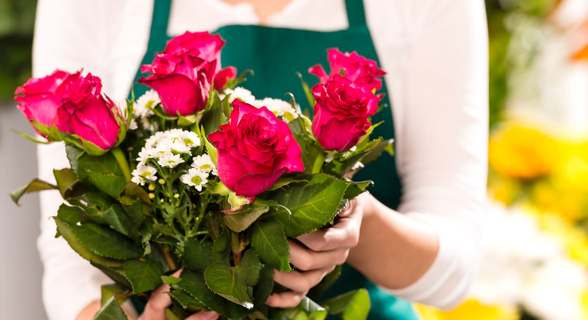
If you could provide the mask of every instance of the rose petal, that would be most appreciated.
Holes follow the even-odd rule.
[[[236,78],[237,73],[237,69],[234,67],[230,66],[228,67],[223,69],[218,72],[214,77],[214,86],[216,90],[220,90],[220,89],[224,88],[228,80]]]
[[[172,75],[174,74],[158,78],[154,76],[139,79],[139,83],[147,85],[156,91],[160,97],[165,112],[172,116],[177,116],[179,114],[183,116],[193,114],[200,109],[203,109],[202,105],[201,92],[194,82],[186,77],[181,75]]]

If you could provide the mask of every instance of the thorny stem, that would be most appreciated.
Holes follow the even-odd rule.
[[[155,243],[162,253],[167,264],[171,271],[172,270],[176,270],[177,267],[173,259],[168,251],[163,248],[161,244],[157,243]]]

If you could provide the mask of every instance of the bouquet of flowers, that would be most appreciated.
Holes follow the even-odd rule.
[[[166,312],[167,319],[182,319],[199,310],[213,310],[227,319],[323,319],[330,313],[346,319],[366,318],[370,299],[365,290],[357,290],[317,304],[306,297],[297,308],[284,309],[270,308],[264,303],[272,293],[286,290],[273,282],[273,270],[290,271],[288,237],[294,237],[333,225],[337,214],[352,199],[366,190],[371,181],[354,182],[345,178],[386,151],[392,152],[390,140],[368,138],[374,127],[369,120],[379,109],[380,97],[374,93],[381,87],[382,72],[373,62],[353,53],[342,53],[335,49],[329,50],[330,76],[318,65],[309,70],[322,80],[311,89],[302,81],[314,114],[311,120],[310,110],[302,111],[291,94],[291,102],[268,98],[257,100],[252,93],[236,85],[244,81],[245,71],[238,78],[236,68],[220,69],[220,50],[225,43],[218,35],[188,32],[171,40],[151,65],[142,66],[142,72],[153,74],[138,81],[153,89],[135,101],[134,97],[117,104],[102,93],[100,79],[92,74],[70,73],[58,70],[46,77],[30,80],[16,91],[18,106],[45,141],[26,136],[40,143],[64,141],[71,168],[54,171],[56,185],[36,179],[10,194],[17,204],[23,193],[52,189],[59,190],[65,201],[54,218],[58,237],[62,236],[77,253],[116,282],[102,288],[102,307],[95,319],[127,319],[119,304],[130,296],[146,301],[153,290],[163,283],[170,285],[173,304]],[[335,272],[316,287],[322,291],[337,278]]]

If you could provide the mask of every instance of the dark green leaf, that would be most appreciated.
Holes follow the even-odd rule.
[[[269,211],[269,207],[265,207],[255,206],[252,212],[243,212],[236,214],[231,214],[229,215],[225,214],[223,218],[226,225],[228,227],[235,232],[241,232],[245,230],[254,222],[265,212]]]
[[[372,162],[378,158],[384,151],[390,152],[390,149],[393,144],[394,140],[395,139],[391,139],[387,140],[383,140],[372,150],[366,155],[362,158],[361,162],[365,165],[366,165]]]
[[[285,233],[289,237],[294,237],[317,230],[333,219],[338,210],[339,205],[344,195],[348,185],[348,182],[340,180],[332,176],[324,174],[315,174],[308,184],[299,184],[288,186],[287,188],[274,191],[270,195],[271,199],[289,208],[291,215],[284,209],[274,209],[267,216],[283,225]],[[263,259],[265,257],[260,253]]]
[[[88,172],[90,182],[100,189],[100,190],[114,198],[119,198],[122,193],[126,188],[127,182],[124,177],[117,176],[113,174],[105,174],[94,172]]]
[[[206,110],[205,111],[199,123],[204,127],[204,131],[209,134],[218,131],[220,125],[221,119],[222,110],[221,101],[216,93],[209,96],[210,109]]]
[[[214,242],[212,252],[212,263],[224,263],[229,264],[229,260],[231,255],[231,248],[228,235],[228,229],[219,235]]]
[[[102,214],[101,215],[104,221],[108,222],[114,229],[121,233],[125,235],[133,238],[138,236],[138,228],[136,223],[131,219],[123,208],[119,205],[115,204]],[[140,203],[137,199],[137,201],[140,206]]]
[[[252,225],[252,240],[251,244],[254,250],[258,253],[262,260],[280,271],[291,271],[289,259],[290,255],[289,246],[282,225],[276,222],[268,222],[258,221]]]
[[[253,296],[255,307],[259,309],[265,306],[265,303],[271,294],[272,294],[274,282],[273,279],[274,269],[269,265],[265,265],[260,274],[260,278],[258,282],[253,289]]]
[[[125,314],[117,301],[113,295],[105,304],[103,304],[99,312],[95,315],[94,320],[129,320]]]
[[[207,240],[202,240],[190,239],[185,242],[184,256],[185,266],[188,270],[203,272],[212,262],[211,255],[213,246],[211,241]]]
[[[104,257],[124,260],[137,258],[142,256],[143,250],[137,246],[128,238],[114,230],[105,226],[93,222],[87,221],[78,226],[74,224],[69,226],[77,239],[89,250],[94,253]]]
[[[129,290],[123,286],[115,283],[116,284],[112,284],[104,285],[101,287],[101,305],[103,305],[107,303],[110,298],[115,297],[118,295],[125,294],[129,293]]]
[[[101,156],[91,156],[79,148],[67,144],[66,147],[67,156],[71,165],[71,167],[79,179],[88,187],[89,185],[88,172],[100,173],[103,174],[113,174],[117,176],[123,177],[123,174],[114,156],[109,152]]]
[[[130,197],[138,198],[139,199],[143,202],[147,204],[151,204],[151,201],[149,197],[147,192],[144,189],[132,182],[129,182],[126,186],[125,190],[125,194]]]
[[[127,202],[125,203],[121,201],[121,204],[125,210],[128,215],[137,226],[140,226],[146,217],[143,213],[143,204],[140,199],[132,199],[127,196],[122,196],[122,200]]]
[[[100,270],[117,283],[122,285],[129,289],[130,290],[132,290],[132,286],[131,284],[125,276],[123,267],[124,265],[122,261],[121,262],[121,267],[109,267],[93,262],[91,262],[92,265]]]
[[[297,179],[291,178],[281,178],[268,189],[268,191],[272,191],[286,186],[290,184],[291,183],[299,183],[308,182],[308,180]]]
[[[80,240],[79,241],[71,227],[76,225],[71,225],[57,217],[54,218],[56,223],[58,231],[64,238],[68,243],[72,249],[78,253],[81,257],[91,262],[94,262],[105,266],[114,267],[119,267],[123,265],[123,261],[106,258],[96,254],[85,247]]]
[[[253,250],[246,250],[241,261],[234,269],[243,277],[248,286],[254,286],[259,280],[261,270],[263,266],[260,262],[259,255]]]
[[[50,184],[39,179],[33,179],[32,181],[14,190],[10,195],[13,201],[19,206],[19,201],[22,196],[26,193],[38,192],[40,191],[47,190],[58,189],[58,187],[54,185]]]
[[[305,311],[306,312],[304,313],[311,314],[318,311],[325,311],[325,308],[324,308],[309,298],[308,297],[304,297],[299,304],[298,307]]]
[[[72,169],[68,168],[66,168],[59,170],[54,170],[54,175],[56,179],[57,185],[63,198],[66,199],[78,197],[84,194],[86,190],[84,186],[74,173]]]
[[[184,270],[180,276],[182,280],[177,286],[188,293],[211,310],[228,317],[228,313],[225,300],[221,297],[215,294],[206,286],[204,278],[202,275]]]
[[[132,284],[134,294],[147,291],[154,289],[162,283],[161,275],[162,276],[161,271],[156,264],[150,261],[130,260],[125,262],[124,266],[124,270],[126,277]]]
[[[358,181],[360,182],[351,181],[349,186],[346,191],[345,194],[344,198],[349,200],[353,199],[364,192],[365,192],[367,187],[371,185],[373,185],[373,181],[369,180],[367,181]]]
[[[81,199],[85,201],[89,206],[94,207],[100,212],[103,212],[109,209],[115,202],[115,200],[103,193],[99,191],[90,191],[82,195]],[[78,200],[76,199],[69,199],[72,200]]]
[[[329,314],[337,315],[344,320],[358,320],[367,319],[370,308],[370,300],[368,292],[366,289],[361,289],[353,291],[332,298],[322,303],[323,306],[328,310]]]
[[[72,224],[76,224],[79,222],[88,220],[88,218],[83,210],[77,207],[72,207],[65,204],[61,204],[58,211],[58,215],[57,216],[62,220],[68,223]]]
[[[208,308],[203,304],[199,301],[194,298],[186,292],[180,289],[174,289],[169,292],[169,295],[179,303],[181,304],[184,309],[192,308],[194,309],[198,309],[211,310]]]
[[[336,280],[340,277],[342,268],[339,264],[335,269],[324,277],[319,284],[311,289],[307,295],[311,299],[318,299],[334,284]]]
[[[218,262],[208,266],[204,274],[207,286],[213,291],[228,300],[249,309],[253,307],[252,301],[247,292],[247,284],[244,278],[234,269],[222,262]]]

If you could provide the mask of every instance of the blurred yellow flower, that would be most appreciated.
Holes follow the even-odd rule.
[[[556,213],[569,224],[575,223],[585,216],[585,212],[588,202],[588,194],[571,187],[569,184],[564,183],[559,179],[553,179],[539,181],[530,188],[530,199],[535,207],[544,212],[551,212]]]
[[[537,211],[529,211],[535,213],[541,229],[550,234],[558,238],[563,244],[572,259],[581,263],[588,269],[588,235],[585,230],[575,226],[560,215],[552,213],[541,213]],[[586,300],[588,308],[588,299],[587,302]]]
[[[560,161],[560,145],[557,140],[538,130],[529,126],[518,124],[510,124],[494,132],[489,143],[489,164],[497,173],[508,177],[524,179],[532,179],[542,177],[552,173]]]
[[[520,318],[515,306],[485,305],[474,299],[469,299],[453,310],[449,311],[443,311],[432,307],[419,304],[415,304],[415,307],[420,314],[423,320],[494,320],[517,320]]]

